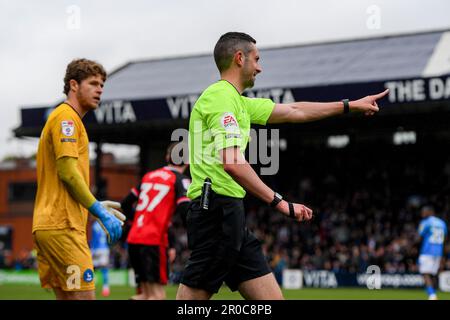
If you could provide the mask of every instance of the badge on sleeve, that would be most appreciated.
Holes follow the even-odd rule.
[[[94,274],[92,270],[90,269],[86,269],[86,270],[83,274],[83,280],[88,283],[93,281],[94,277]]]
[[[62,128],[62,132],[64,135],[69,137],[73,135],[75,131],[74,122],[69,120],[70,121],[62,121],[61,124]]]
[[[236,118],[233,113],[227,112],[225,112],[222,116],[221,120],[221,124],[223,128],[227,131],[233,131],[239,127],[237,122]]]

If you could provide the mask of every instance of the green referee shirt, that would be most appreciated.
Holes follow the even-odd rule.
[[[194,199],[200,196],[204,180],[208,176],[212,181],[212,188],[216,193],[227,196],[241,198],[245,197],[245,191],[224,169],[218,153],[222,149],[238,145],[243,155],[249,140],[251,123],[265,125],[273,110],[275,104],[271,99],[255,98],[250,98],[240,95],[233,85],[225,80],[220,80],[207,88],[197,100],[191,113],[189,125],[189,151],[190,169],[192,180],[187,195],[190,199]]]

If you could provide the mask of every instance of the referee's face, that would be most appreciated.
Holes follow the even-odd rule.
[[[245,61],[242,70],[242,77],[243,83],[245,88],[251,88],[255,85],[256,75],[261,72],[262,72],[262,70],[259,64],[259,52],[255,45],[253,43],[252,45],[252,49],[245,57]]]

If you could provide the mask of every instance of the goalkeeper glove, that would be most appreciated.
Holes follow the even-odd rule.
[[[110,201],[106,201],[102,202],[97,201],[87,209],[95,216],[104,230],[107,236],[109,244],[115,243],[121,237],[123,221],[125,220],[125,216],[119,212],[116,208],[120,208],[120,203],[118,207],[114,202]]]
[[[123,226],[125,219],[126,221],[126,216],[121,212],[118,210],[116,209],[121,209],[121,204],[118,202],[106,200],[104,201],[100,201],[100,204],[104,207],[117,218],[120,220],[121,226]]]

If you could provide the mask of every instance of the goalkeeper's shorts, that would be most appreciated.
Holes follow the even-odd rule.
[[[82,232],[72,229],[63,229],[59,230],[38,230],[34,232],[33,239],[37,252],[38,271],[42,288],[60,288],[65,291],[80,291],[95,290],[93,267],[91,255],[87,242],[86,234]]]
[[[232,291],[237,290],[240,283],[263,276],[271,272],[262,250],[261,243],[246,227],[243,200],[219,195],[212,193],[208,212],[200,208],[200,200],[196,199],[191,202],[187,214],[187,222],[188,244],[191,254],[182,276],[181,283],[193,288],[200,288],[212,293],[217,293],[224,281]]]

